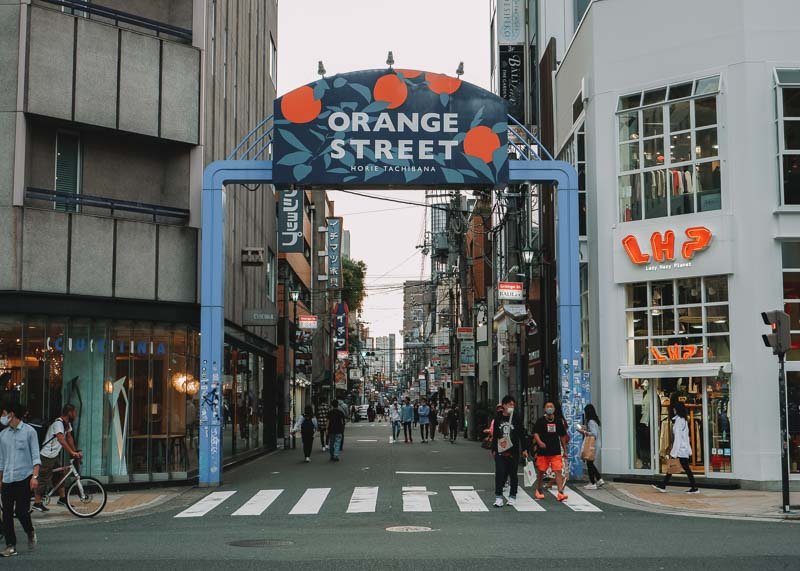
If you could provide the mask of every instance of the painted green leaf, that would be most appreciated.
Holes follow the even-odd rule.
[[[289,121],[285,119],[276,119],[273,121],[274,125],[282,125],[289,124]]]
[[[311,156],[311,152],[301,151],[297,151],[288,154],[283,157],[279,160],[277,164],[287,166],[292,166],[301,164],[306,162]]]
[[[499,173],[501,169],[508,159],[508,150],[507,146],[502,146],[495,150],[493,154],[493,164],[496,172]]]
[[[330,155],[327,153],[323,155],[323,161],[326,169],[328,169],[330,167],[331,159]]]
[[[466,133],[458,133],[454,138],[453,140],[460,142],[461,142],[465,139],[466,135]]]
[[[352,153],[348,152],[345,152],[344,156],[340,159],[342,163],[350,167],[354,166],[355,162],[355,158]]]
[[[329,169],[328,171],[329,173],[342,174],[346,174],[352,172],[348,169],[340,167],[335,167],[337,168]]]
[[[444,153],[438,153],[438,154],[434,156],[434,160],[441,166],[445,166]]]
[[[324,96],[329,87],[327,83],[323,78],[315,83],[313,94],[315,100],[321,100]]]
[[[364,182],[368,181],[378,176],[384,172],[381,170],[370,169],[365,171]]]
[[[277,129],[286,142],[296,149],[302,151],[311,152],[292,132],[285,129]]]
[[[474,169],[490,180],[494,180],[494,176],[487,164],[477,157],[473,157],[462,153],[462,154]]]
[[[347,84],[347,80],[343,77],[339,77],[335,79],[333,84],[335,88],[339,88]]]
[[[467,169],[458,169],[460,173],[461,173],[466,176],[477,178],[477,176],[475,172],[471,170]]]
[[[508,123],[506,122],[498,122],[493,125],[492,130],[493,132],[498,133],[502,133],[507,131],[508,127]]]
[[[293,169],[293,175],[296,181],[302,181],[312,170],[312,166],[303,164],[297,164]]]
[[[344,182],[349,182],[357,179],[358,177],[354,175],[351,175],[344,178]]]
[[[446,182],[453,184],[459,184],[464,182],[464,178],[462,174],[456,170],[451,169],[442,167],[441,170],[445,177]]]
[[[314,130],[309,130],[311,133],[321,141],[325,142],[325,136],[318,132]]]
[[[473,128],[477,126],[481,123],[483,116],[485,106],[483,106],[479,108],[479,109],[476,113],[471,123],[470,128]]]
[[[319,114],[318,119],[324,119],[328,117],[332,112],[328,110],[329,111],[325,111]]]
[[[449,95],[445,93],[441,93],[439,97],[440,101],[443,106],[447,106],[449,102]]]
[[[363,85],[355,83],[349,83],[349,87],[350,87],[360,94],[368,103],[372,101],[372,94],[370,89]]]
[[[423,174],[423,170],[415,170],[411,171],[404,171],[404,175],[405,179],[406,182],[410,182],[417,179],[418,178]]]
[[[341,105],[342,109],[346,109],[355,110],[358,106],[359,105],[355,102],[349,101],[345,102],[342,102]]]
[[[379,112],[384,110],[388,108],[390,102],[382,101],[375,101],[365,107],[362,111],[366,113],[370,113]]]

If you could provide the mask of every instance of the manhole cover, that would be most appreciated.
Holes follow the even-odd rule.
[[[391,527],[387,527],[385,531],[391,532],[406,533],[410,533],[429,532],[433,531],[431,528],[422,526],[395,526]]]
[[[235,547],[277,547],[294,545],[294,542],[289,540],[273,539],[254,539],[250,540],[239,540],[228,543],[228,545]]]

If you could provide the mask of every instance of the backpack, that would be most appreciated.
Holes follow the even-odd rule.
[[[56,435],[54,435],[45,441],[45,437],[51,425],[57,421],[61,421],[63,426],[63,421],[58,417],[49,424],[42,420],[36,419],[27,423],[35,429],[38,439],[40,452],[47,444],[56,439]],[[66,432],[66,425],[64,425],[64,429]]]
[[[313,436],[314,432],[314,426],[312,418],[305,418],[305,416],[301,426],[301,435],[304,437],[308,437]]]

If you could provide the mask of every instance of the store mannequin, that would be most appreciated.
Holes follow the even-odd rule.
[[[651,406],[649,392],[649,380],[643,380],[641,385],[643,390],[641,411],[637,427],[636,440],[637,438],[637,456],[641,464],[641,469],[649,469],[651,462],[650,418],[651,416],[650,410]]]

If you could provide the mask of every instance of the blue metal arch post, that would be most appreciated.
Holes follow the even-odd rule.
[[[577,425],[581,423],[583,408],[591,399],[589,382],[581,372],[581,332],[580,287],[578,180],[575,168],[569,163],[553,160],[512,160],[509,164],[509,177],[511,182],[557,183],[557,263],[560,376],[560,395],[565,416],[569,423],[570,437],[569,454],[571,476],[582,476],[583,466],[580,457],[580,441],[577,437]]]
[[[221,482],[221,457],[222,447],[220,425],[220,417],[222,393],[221,380],[224,372],[223,355],[224,331],[224,290],[225,286],[224,263],[225,185],[233,183],[272,183],[272,161],[214,161],[205,168],[203,178],[201,248],[201,305],[200,396],[199,486],[203,487],[218,486]]]

